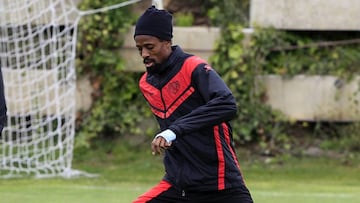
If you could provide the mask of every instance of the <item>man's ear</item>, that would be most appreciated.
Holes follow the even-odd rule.
[[[166,44],[166,46],[170,48],[171,50],[172,42],[173,41],[167,41]]]

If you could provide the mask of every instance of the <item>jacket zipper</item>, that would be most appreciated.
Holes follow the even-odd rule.
[[[166,116],[167,112],[167,107],[163,97],[163,89],[161,88],[160,90],[161,100],[164,107],[164,118],[166,125],[167,128],[167,124],[166,120],[168,120],[166,118],[167,114]]]
[[[186,193],[184,189],[182,189],[183,185],[182,187],[181,179],[182,173],[182,169],[180,166],[178,174],[176,178],[176,183],[180,185],[181,186],[181,196],[184,197],[186,196]],[[161,100],[164,106],[164,118],[166,125],[167,128],[168,126],[168,125],[166,121],[167,119],[167,107],[163,97],[162,87],[160,90]],[[179,165],[182,166],[182,164]],[[181,161],[182,163],[182,160]]]

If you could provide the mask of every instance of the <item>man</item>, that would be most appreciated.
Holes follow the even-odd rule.
[[[139,81],[140,88],[160,126],[161,132],[155,136],[151,144],[152,153],[156,155],[164,153],[165,175],[160,183],[139,197],[133,202],[138,203],[148,202],[155,203],[185,202],[202,203],[248,203],[253,202],[250,194],[244,182],[239,167],[233,145],[232,132],[229,121],[235,117],[237,110],[236,102],[231,92],[217,73],[201,58],[183,52],[179,46],[172,46],[172,15],[164,10],[159,10],[152,6],[145,11],[137,21],[134,36],[134,40],[145,65],[146,71]]]
[[[5,125],[5,123],[7,119],[7,108],[5,98],[4,91],[3,76],[2,78],[1,64],[0,67],[0,135]]]

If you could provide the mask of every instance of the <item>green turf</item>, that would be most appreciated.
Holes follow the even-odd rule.
[[[73,180],[60,180],[48,179],[46,180],[25,180],[9,181],[5,184],[1,183],[0,190],[1,202],[8,203],[18,203],[22,202],[31,203],[95,203],[109,203],[130,202],[136,196],[143,191],[147,189],[148,184],[126,182],[122,183],[107,183],[95,179],[91,180],[85,180],[81,179]]]
[[[18,179],[0,179],[0,192],[1,202],[8,203],[113,203],[128,203],[159,181],[162,175],[162,169],[161,158],[151,156],[147,150],[136,150],[126,147],[120,147],[110,153],[102,153],[94,150],[86,155],[75,159],[74,168],[100,175],[96,178],[85,178],[63,179],[59,178],[51,179],[36,179],[32,178]],[[360,163],[355,159],[347,161],[337,159],[317,158],[289,158],[283,159],[279,158],[264,162],[260,157],[244,157],[240,155],[240,163],[242,163],[242,170],[245,175],[246,181],[256,203],[336,203],[340,202],[355,203],[360,203]]]
[[[42,180],[31,180],[30,179],[13,181],[11,180],[1,181],[1,187],[0,191],[2,202],[11,203],[18,203],[22,202],[33,203],[43,203],[47,202],[58,203],[96,203],[101,202],[116,203],[122,203],[131,202],[136,196],[145,191],[152,185],[151,183],[135,182],[106,182],[97,179],[87,180],[82,179],[72,180],[56,180],[52,179]],[[255,202],[278,203],[310,203],[314,202],[331,203],[341,202],[354,203],[360,202],[360,185],[325,185],[315,182],[309,183],[305,182],[281,181],[272,180],[271,182],[251,181],[247,181],[250,188]]]

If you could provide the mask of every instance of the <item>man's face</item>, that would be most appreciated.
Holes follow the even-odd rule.
[[[169,56],[171,52],[171,42],[158,39],[159,38],[147,35],[138,35],[135,37],[136,47],[137,47],[145,65],[145,67],[150,68],[148,67],[153,67],[164,62]]]

